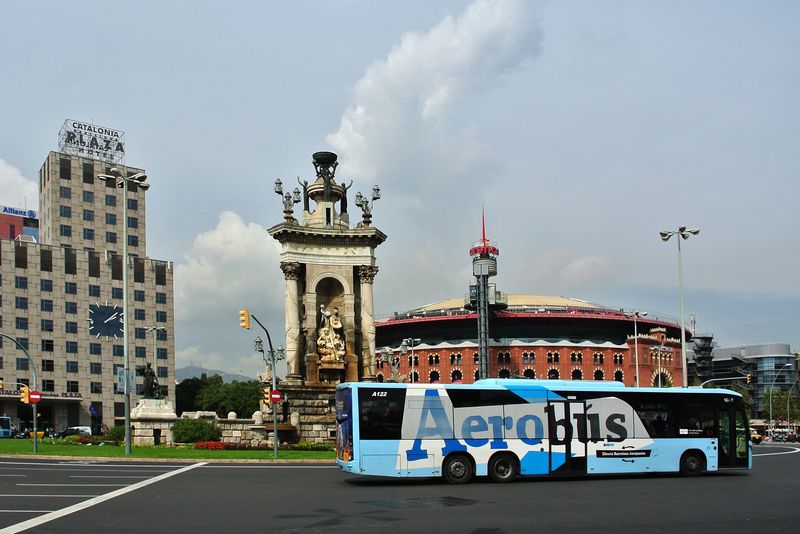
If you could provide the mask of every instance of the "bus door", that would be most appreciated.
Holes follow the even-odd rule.
[[[724,396],[718,410],[719,461],[719,468],[747,468],[749,462],[748,453],[749,441],[743,405],[740,399]]]
[[[567,475],[586,474],[587,470],[586,451],[586,430],[585,400],[570,400],[548,399],[548,430],[550,458],[550,473]]]

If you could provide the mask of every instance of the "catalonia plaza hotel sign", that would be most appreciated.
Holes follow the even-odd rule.
[[[64,123],[59,133],[59,150],[69,154],[100,159],[111,162],[123,162],[125,154],[125,135],[122,131],[68,119]]]

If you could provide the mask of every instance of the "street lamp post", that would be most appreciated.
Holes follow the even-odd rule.
[[[271,391],[276,391],[276,360],[280,360],[285,358],[285,353],[283,347],[279,345],[276,352],[273,348],[270,334],[266,328],[252,313],[250,316],[264,331],[268,339],[270,360],[268,361],[266,358],[262,340],[258,336],[254,341],[256,351],[261,353],[266,365],[271,365],[272,385]],[[274,458],[278,458],[278,420],[277,409],[273,404],[272,410],[273,412],[273,432]]]
[[[409,378],[410,383],[414,383],[414,347],[420,343],[422,339],[416,338],[404,338],[401,344],[401,352],[406,352],[410,348],[411,354]]]
[[[700,228],[689,228],[682,226],[675,231],[662,231],[659,233],[662,241],[668,241],[673,235],[677,235],[678,249],[678,267],[679,281],[680,303],[681,350],[682,364],[682,372],[683,388],[688,387],[688,379],[686,363],[684,311],[684,300],[683,277],[681,250],[681,239],[687,239],[691,235],[699,235]]]
[[[97,175],[100,180],[114,180],[117,187],[123,189],[123,260],[122,264],[123,270],[123,348],[125,384],[124,393],[125,423],[125,456],[131,456],[131,423],[130,414],[131,410],[130,385],[129,330],[128,309],[128,200],[127,194],[129,186],[132,183],[145,192],[151,186],[145,182],[147,178],[146,174],[142,172],[127,176],[117,168],[110,168],[109,175],[103,174]]]
[[[791,423],[790,416],[790,401],[792,392],[794,388],[797,383],[798,379],[797,378],[789,389],[787,395],[787,411],[786,409],[787,417],[787,426]]]
[[[774,424],[772,414],[772,393],[774,385],[778,377],[783,370],[791,367],[791,363],[787,363],[782,366],[778,369],[776,374],[770,386],[769,395],[769,413],[770,435],[770,439],[772,439],[773,435]]]
[[[634,324],[635,348],[635,386],[639,388],[639,363],[638,342],[638,338],[637,319],[640,317],[646,316],[648,312],[633,311],[629,313],[625,313],[625,317],[632,317]]]
[[[39,391],[36,369],[36,365],[25,347],[15,338],[4,333],[0,333],[0,337],[6,338],[14,342],[18,348],[22,350],[28,359],[31,372],[34,391]],[[33,427],[33,450],[34,454],[38,453],[38,442],[37,419],[38,403],[35,402],[31,404],[32,409]]]

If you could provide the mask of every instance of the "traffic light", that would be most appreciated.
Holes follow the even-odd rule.
[[[24,385],[20,387],[20,401],[26,404],[30,404],[30,390],[28,386]]]
[[[248,309],[243,309],[239,311],[240,320],[240,324],[241,328],[245,329],[250,330],[251,327],[250,322],[250,315]]]
[[[747,384],[751,384],[752,382],[752,374],[750,373],[749,372],[746,376],[746,382]]]

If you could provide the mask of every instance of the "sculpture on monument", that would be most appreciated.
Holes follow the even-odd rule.
[[[317,342],[317,353],[323,361],[327,362],[332,361],[343,361],[345,354],[345,345],[343,328],[338,308],[334,308],[332,312],[326,309],[324,303],[320,308],[321,321],[318,329]]]
[[[160,398],[160,389],[157,377],[155,372],[152,368],[150,363],[147,363],[145,368],[143,371],[144,380],[143,385],[143,398],[148,399],[156,399]]]

